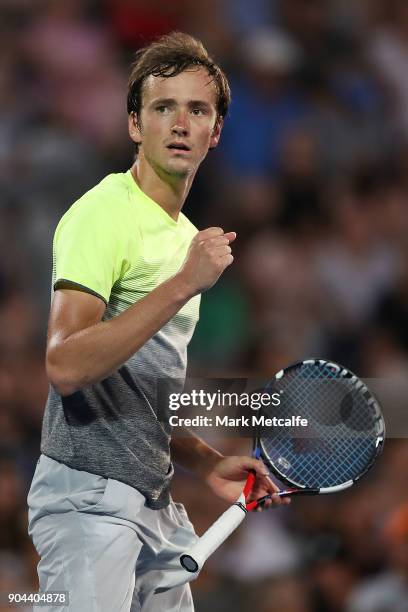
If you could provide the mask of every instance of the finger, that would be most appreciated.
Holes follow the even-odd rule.
[[[214,255],[221,256],[223,256],[231,253],[232,252],[231,247],[227,244],[223,244],[225,245],[222,245],[214,247]]]
[[[271,500],[268,500],[258,506],[258,509],[260,509],[260,511],[264,511],[268,510],[272,507],[275,508],[280,506],[281,505],[280,502],[275,502],[277,501],[272,502]]]
[[[228,254],[221,257],[220,262],[224,269],[233,263],[234,259],[234,257],[230,254]]]
[[[279,492],[279,487],[267,476],[256,476],[256,480],[253,489],[262,492],[263,490],[263,494],[273,494]]]
[[[283,504],[282,503],[281,499],[279,497],[275,496],[274,495],[273,499],[268,499],[264,501],[258,506],[257,510],[260,511],[267,510],[271,508],[272,507],[278,507]]]
[[[259,476],[259,481],[260,485],[264,487],[267,491],[267,492],[272,494],[275,493],[279,492],[279,487],[273,482],[269,476],[261,476],[260,478]]]
[[[284,505],[283,502],[282,498],[275,494],[270,498],[265,500],[258,506],[262,509],[267,510],[271,508],[272,507],[278,507],[282,505]]]
[[[290,504],[292,500],[288,497],[281,497],[276,494],[275,494],[270,498],[265,500],[262,504],[264,508],[264,509],[268,509],[272,507],[272,506],[276,507],[277,506],[286,506]],[[264,497],[261,495],[256,499],[259,499],[259,497]]]
[[[234,256],[230,254],[228,255],[223,255],[219,260],[220,264],[222,267],[222,271],[223,271],[231,265],[234,260]]]
[[[269,477],[269,473],[263,461],[252,457],[240,457],[240,463],[243,470],[255,470],[257,477]]]
[[[251,497],[250,501],[257,500],[266,496],[268,496],[264,503],[268,505],[275,504],[280,505],[282,498],[275,492],[271,492],[267,490],[263,487],[254,487],[251,493]]]
[[[235,240],[237,236],[236,232],[227,232],[223,235],[228,238],[229,243],[233,242]]]
[[[204,241],[210,238],[215,238],[213,237],[224,235],[224,231],[222,228],[218,227],[210,227],[200,231],[195,235],[195,240],[199,242]]]
[[[289,505],[291,501],[290,498],[286,498],[280,497],[276,495],[273,495],[271,499],[266,500],[265,505],[265,509],[267,509],[271,507],[272,506],[284,506]]]
[[[209,238],[205,240],[200,240],[201,243],[207,245],[205,246],[212,247],[225,246],[229,245],[229,241],[227,237],[223,234],[218,236]]]
[[[282,505],[283,500],[280,496],[276,495],[280,489],[269,477],[261,476],[257,477],[251,492],[250,497],[250,501],[256,500],[265,496],[268,495],[272,496],[264,502],[266,509],[272,505]]]

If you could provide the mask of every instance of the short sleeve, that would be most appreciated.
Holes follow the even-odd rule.
[[[53,247],[53,290],[70,285],[99,297],[107,304],[114,284],[120,277],[122,265],[120,232],[117,225],[118,221],[111,206],[107,206],[105,202],[90,201],[84,200],[75,204],[62,218],[55,232]]]

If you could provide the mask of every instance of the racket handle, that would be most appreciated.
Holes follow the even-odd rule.
[[[240,524],[244,519],[247,513],[245,507],[245,499],[242,494],[238,501],[221,515],[209,528],[201,537],[194,546],[180,557],[180,562],[183,568],[190,572],[194,573],[200,571],[203,565],[208,558],[229,536]]]

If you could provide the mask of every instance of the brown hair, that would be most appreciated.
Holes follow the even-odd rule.
[[[127,108],[128,114],[135,113],[139,115],[142,105],[143,84],[147,77],[151,75],[166,78],[176,76],[185,70],[193,66],[204,67],[212,78],[217,90],[217,113],[219,117],[226,117],[231,98],[230,90],[227,78],[221,68],[216,64],[200,41],[187,34],[180,32],[173,32],[163,36],[149,45],[137,51],[135,57],[128,84]]]

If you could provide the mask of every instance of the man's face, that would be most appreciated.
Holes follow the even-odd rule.
[[[189,69],[176,76],[167,78],[149,76],[144,83],[142,98],[142,106],[138,123],[135,116],[130,116],[129,129],[132,140],[141,143],[139,147],[139,155],[144,157],[157,173],[161,174],[185,177],[195,172],[207,153],[209,148],[217,145],[221,129],[221,120],[217,120],[216,104],[217,98],[216,87],[207,71],[202,67]]]

